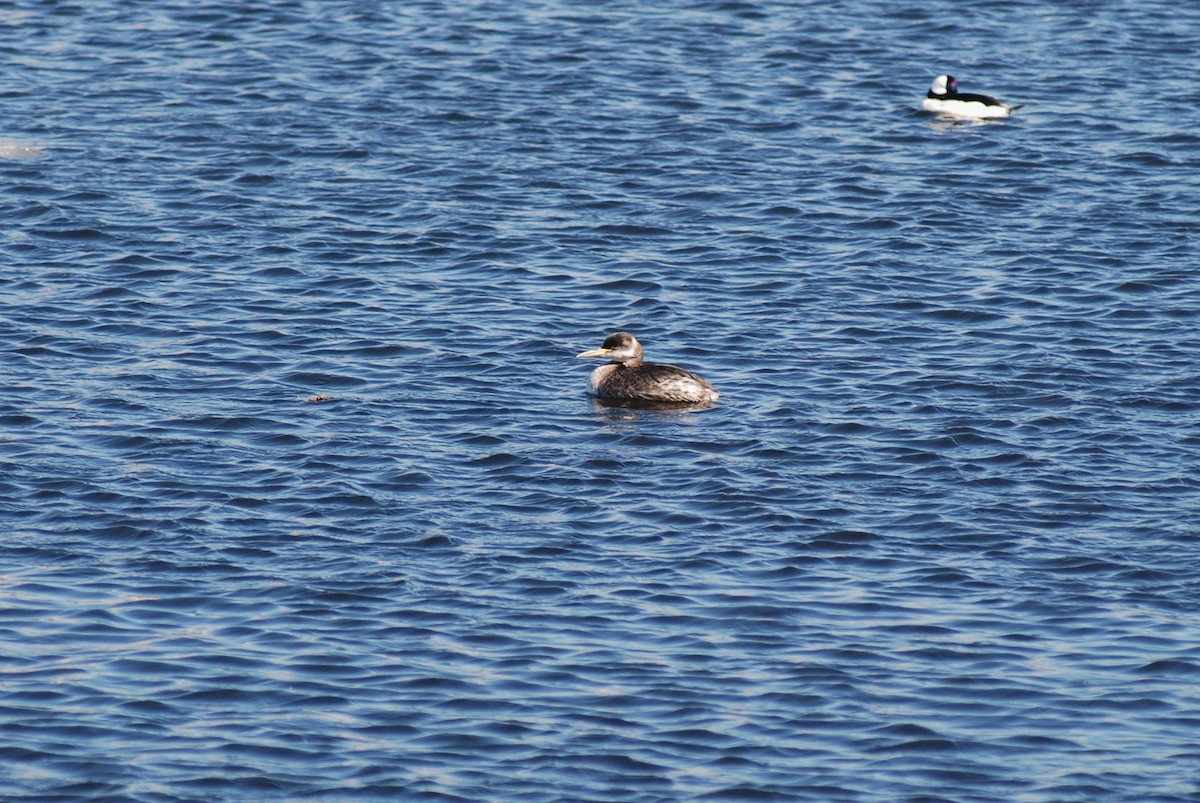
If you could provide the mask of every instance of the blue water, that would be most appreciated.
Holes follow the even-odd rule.
[[[920,3],[645,2],[20,2],[0,2],[0,216],[0,769],[0,799],[139,801],[346,800],[675,801],[679,800],[1182,801],[1200,797],[1200,288],[1199,7],[1194,4],[927,0]],[[635,332],[653,359],[698,370],[723,393],[715,408],[680,412],[599,407],[585,395],[592,362],[573,358],[619,328]],[[1027,104],[1008,122],[956,124],[919,111],[932,77],[950,72],[969,90]]]

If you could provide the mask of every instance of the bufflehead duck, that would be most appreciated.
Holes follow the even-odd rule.
[[[951,75],[941,75],[935,79],[923,103],[923,108],[927,111],[974,119],[1009,117],[1011,112],[1025,104],[1011,105],[986,95],[958,92],[958,81]]]

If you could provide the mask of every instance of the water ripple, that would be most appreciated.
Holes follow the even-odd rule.
[[[0,670],[0,789],[5,800],[313,800],[434,798],[452,800],[1187,800],[1195,798],[1197,523],[1195,180],[1200,144],[1171,105],[1194,95],[1186,66],[1200,45],[1196,11],[1154,3],[1116,12],[989,2],[813,8],[756,0],[574,8],[556,2],[447,9],[426,1],[400,6],[165,4],[136,11],[114,3],[6,8],[12,42],[0,165],[9,230],[0,245],[0,335],[8,394],[0,407]],[[723,393],[708,410],[608,409],[585,398],[588,365],[571,356],[615,329],[635,330],[653,358],[701,370]],[[917,105],[933,74],[950,69],[972,88],[1028,104],[1007,122],[973,126],[928,118]]]

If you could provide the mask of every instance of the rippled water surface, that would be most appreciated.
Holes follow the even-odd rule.
[[[1200,461],[1199,94],[1200,8],[1179,2],[691,2],[1,2],[0,251],[0,799],[178,801],[405,799],[563,801],[785,800],[1184,801],[1200,796]],[[723,393],[715,408],[687,411],[603,408],[585,395],[592,362],[573,358],[619,328],[635,332],[653,358],[698,370]],[[1004,123],[959,124],[920,112],[920,99],[937,73],[1026,106]]]

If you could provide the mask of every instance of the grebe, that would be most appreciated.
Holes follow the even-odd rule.
[[[590,390],[601,401],[629,404],[699,404],[715,402],[720,396],[711,384],[696,374],[672,365],[643,363],[644,354],[643,347],[631,333],[617,332],[608,336],[600,347],[577,354],[578,358],[607,357],[611,362],[596,369],[591,373]]]
[[[978,119],[991,118],[1008,118],[1013,110],[1020,108],[1025,104],[1011,105],[986,95],[959,92],[957,79],[949,75],[942,75],[935,79],[922,105],[925,110],[954,116]]]

